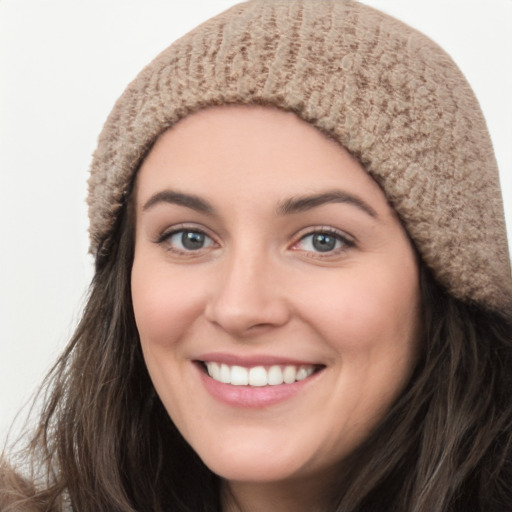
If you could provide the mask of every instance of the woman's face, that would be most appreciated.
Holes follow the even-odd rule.
[[[263,107],[214,107],[189,116],[161,136],[143,164],[136,184],[136,242],[132,278],[133,306],[145,360],[156,390],[176,426],[210,469],[227,480],[242,482],[277,482],[322,479],[371,432],[410,378],[417,350],[419,303],[418,268],[410,242],[379,187],[344,149],[292,114]]]

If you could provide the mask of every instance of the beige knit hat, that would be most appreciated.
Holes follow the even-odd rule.
[[[264,104],[291,111],[335,139],[360,160],[372,177],[381,185],[425,261],[436,277],[455,297],[504,313],[512,308],[512,281],[497,166],[485,121],[472,90],[450,57],[427,37],[383,13],[350,0],[255,0],[237,5],[198,27],[163,52],[139,74],[118,100],[101,133],[91,168],[88,199],[90,220],[91,253],[106,255],[115,242],[112,231],[139,166],[158,135],[190,113],[207,106],[227,104]]]

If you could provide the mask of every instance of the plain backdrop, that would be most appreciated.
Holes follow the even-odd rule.
[[[76,324],[92,273],[92,259],[88,254],[86,198],[86,178],[91,154],[103,123],[115,100],[140,69],[174,40],[201,22],[237,2],[228,0],[0,0],[0,447],[15,414],[30,397],[68,339]],[[512,85],[512,0],[363,0],[368,4],[386,11],[428,34],[449,52],[469,79],[483,108],[492,136],[499,164],[505,201],[509,241],[512,237]]]

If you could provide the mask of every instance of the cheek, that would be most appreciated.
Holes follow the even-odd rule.
[[[186,277],[186,273],[171,272],[165,268],[160,268],[158,264],[148,264],[136,258],[132,270],[131,288],[135,320],[143,347],[149,344],[164,348],[175,344],[181,336],[197,317],[202,308],[203,300],[203,290],[197,287]]]
[[[414,270],[410,279],[404,286],[404,281],[394,280],[372,273],[371,278],[360,274],[357,279],[345,278],[343,286],[325,286],[322,290],[327,291],[322,300],[310,302],[309,317],[335,354],[333,364],[338,370],[337,377],[332,389],[332,410],[347,410],[347,428],[356,437],[366,435],[394,401],[406,385],[414,368],[418,353],[419,291]]]
[[[202,309],[204,289],[197,286],[198,282],[184,272],[171,272],[168,265],[136,257],[132,269],[131,283],[134,314],[145,363],[153,384],[170,416],[178,423],[188,409],[187,403],[183,404],[179,397],[192,395],[193,389],[187,389],[184,371],[186,367],[186,339],[194,330],[194,326]]]
[[[310,286],[302,301],[304,315],[340,355],[359,359],[361,364],[372,363],[379,357],[399,360],[405,359],[409,361],[415,355],[420,312],[419,286],[416,265],[401,267],[395,272],[390,272],[388,266],[380,270],[376,264],[371,271],[361,272],[351,268],[346,274],[316,281],[314,288]],[[315,300],[310,300],[313,295]]]

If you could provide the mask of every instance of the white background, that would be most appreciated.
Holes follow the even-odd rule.
[[[227,0],[0,0],[0,445],[15,414],[29,398],[70,335],[77,320],[92,272],[92,258],[87,255],[87,216],[85,204],[87,171],[96,138],[111,107],[126,85],[144,65],[174,40],[201,22],[237,2]],[[510,96],[512,85],[512,0],[364,0],[368,4],[386,11],[428,34],[449,52],[469,79],[483,107],[495,146],[504,191],[509,241],[512,237],[512,103]]]

